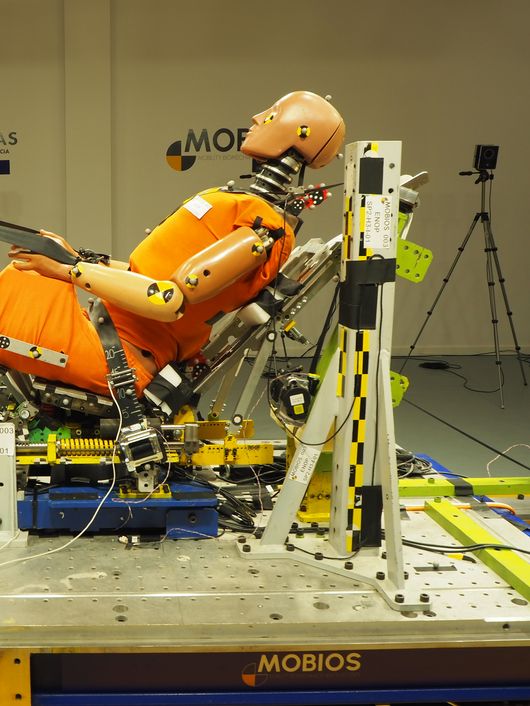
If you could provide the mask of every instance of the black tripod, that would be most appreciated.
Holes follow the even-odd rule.
[[[444,290],[479,220],[482,222],[485,245],[487,278],[496,363],[498,372],[501,409],[504,408],[502,361],[500,355],[496,298],[495,297],[495,274],[501,290],[514,343],[515,350],[520,367],[524,385],[527,385],[523,362],[520,355],[520,348],[517,337],[503,277],[498,256],[498,250],[493,236],[489,214],[486,208],[486,182],[493,179],[493,173],[484,168],[474,172],[461,172],[460,175],[479,175],[474,183],[481,183],[481,210],[477,212],[452,264],[434,301],[421,328],[418,333],[401,368],[400,372],[404,369]]]

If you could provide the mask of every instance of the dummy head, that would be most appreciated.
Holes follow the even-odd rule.
[[[314,168],[324,167],[338,154],[344,138],[345,126],[342,117],[326,99],[307,91],[295,91],[281,98],[270,108],[252,117],[253,124],[242,144],[241,149],[243,153],[260,161],[279,158],[292,148],[303,158],[305,165]]]

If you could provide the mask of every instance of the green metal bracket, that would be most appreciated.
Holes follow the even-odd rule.
[[[409,384],[409,380],[405,377],[396,372],[390,371],[391,391],[392,399],[392,403],[393,407],[397,407],[401,402],[405,392],[408,388]]]
[[[504,544],[504,542],[484,528],[470,515],[464,511],[457,508],[448,500],[440,498],[436,498],[426,502],[426,513],[463,545],[478,544]],[[506,549],[484,549],[474,553],[481,561],[523,596],[526,600],[530,600],[530,564],[514,551]],[[455,551],[459,550],[455,546]]]
[[[415,244],[408,240],[398,239],[397,244],[397,255],[396,274],[412,282],[421,282],[424,278],[433,258],[433,253],[428,249]]]
[[[40,427],[35,427],[29,431],[29,443],[46,443],[48,438],[49,434],[55,434],[58,439],[68,439],[72,436],[70,427],[62,426],[55,430],[53,430],[47,427],[42,428]]]

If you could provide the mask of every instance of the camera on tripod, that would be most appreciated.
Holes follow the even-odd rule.
[[[491,184],[494,176],[492,171],[496,168],[499,146],[495,145],[476,145],[474,157],[474,171],[462,171],[458,173],[463,176],[477,176],[474,184],[481,184],[481,195],[480,210],[476,212],[471,224],[453,262],[433,303],[421,328],[410,348],[409,353],[399,372],[402,372],[416,345],[462,254],[476,226],[480,221],[483,229],[486,259],[486,271],[488,283],[489,300],[495,352],[495,358],[498,374],[500,398],[500,405],[504,410],[504,379],[500,354],[497,307],[495,295],[495,284],[499,285],[505,306],[514,344],[514,348],[519,364],[524,385],[527,385],[527,381],[514,324],[505,284],[506,280],[502,274],[498,251],[491,227],[491,221],[486,204],[486,184],[490,182],[490,190],[489,195],[491,201]]]
[[[473,166],[478,171],[495,169],[497,161],[499,146],[493,145],[476,145],[475,149]]]

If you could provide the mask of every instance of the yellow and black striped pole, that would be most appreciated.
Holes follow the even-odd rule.
[[[389,352],[391,343],[399,202],[400,142],[366,142],[347,145],[344,202],[344,219],[339,316],[339,364],[337,390],[338,408],[334,445],[330,532],[330,540],[337,552],[348,552],[364,546],[380,545],[383,495],[391,497],[396,509],[389,511],[392,516],[399,512],[399,506],[389,489],[392,472],[388,447],[394,446],[392,414],[383,398],[384,357],[382,353]]]

